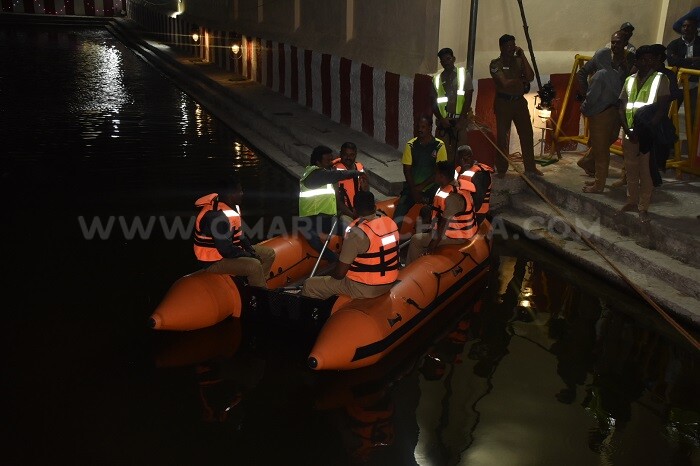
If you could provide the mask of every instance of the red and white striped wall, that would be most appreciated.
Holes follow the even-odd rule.
[[[431,79],[425,75],[403,76],[345,58],[301,48],[289,44],[248,36],[241,37],[241,55],[235,58],[229,49],[236,34],[232,31],[200,30],[200,43],[194,44],[191,39],[192,23],[180,18],[169,18],[158,12],[137,4],[129,3],[129,16],[150,30],[164,35],[163,41],[257,82],[340,123],[350,126],[394,147],[402,148],[406,141],[414,136],[415,121],[420,113],[431,113],[430,94]]]
[[[119,15],[125,6],[126,0],[1,0],[2,12],[9,13],[43,14],[56,15],[99,16],[111,17]]]
[[[129,2],[127,15],[149,30],[162,35],[162,41],[233,72],[240,74],[269,88],[340,123],[367,134],[379,141],[401,149],[414,134],[415,122],[421,114],[431,115],[431,77],[423,74],[403,76],[353,60],[262,38],[246,36],[241,37],[241,54],[234,58],[230,48],[236,36],[233,31],[199,29],[200,41],[196,45],[191,38],[193,24],[179,17],[171,18],[159,11]],[[473,106],[478,119],[495,132],[496,127],[493,106],[495,91],[492,78],[474,80],[475,91]],[[580,110],[577,105],[569,109],[565,126],[566,134],[575,135],[579,130]],[[563,97],[570,73],[551,75],[558,96]],[[541,122],[533,117],[533,124],[537,127]],[[535,93],[534,89],[528,97],[531,103]],[[519,150],[519,144],[512,151]],[[543,82],[551,77],[546,75]]]

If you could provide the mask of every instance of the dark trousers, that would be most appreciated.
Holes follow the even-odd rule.
[[[337,217],[324,214],[319,214],[311,217],[303,217],[305,220],[303,226],[300,221],[300,227],[299,231],[309,243],[314,250],[320,253],[323,248],[324,243],[320,240],[320,233],[339,235],[337,227],[332,231],[334,221]],[[336,253],[327,248],[322,257],[326,260],[331,261],[337,261],[338,257]]]

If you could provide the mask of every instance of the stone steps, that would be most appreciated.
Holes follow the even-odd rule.
[[[604,227],[628,239],[635,241],[649,249],[656,250],[687,265],[700,267],[700,237],[697,233],[697,219],[690,217],[669,217],[655,212],[654,199],[649,213],[651,220],[647,225],[641,223],[637,213],[619,213],[619,209],[625,202],[624,188],[620,188],[610,195],[620,198],[618,202],[611,202],[610,198],[597,195],[590,195],[574,191],[568,187],[544,180],[534,180],[535,185],[554,205],[571,213],[573,218],[585,219],[587,223],[598,222]],[[519,198],[514,197],[514,202]]]
[[[618,231],[607,226],[605,217],[615,215],[607,209],[579,198],[579,203],[570,208],[570,204],[562,203],[556,204],[564,216],[569,219],[592,244],[635,284],[647,293],[661,306],[691,321],[698,322],[700,318],[698,303],[700,296],[700,274],[696,267],[670,257],[662,252],[648,249],[637,243],[633,237],[621,235]],[[510,229],[555,251],[586,269],[628,289],[628,285],[607,262],[580,239],[559,218],[550,206],[533,194],[522,192],[512,198],[512,204],[502,209],[495,222],[502,222]],[[598,215],[582,217],[580,211],[589,212],[593,209],[598,209]]]

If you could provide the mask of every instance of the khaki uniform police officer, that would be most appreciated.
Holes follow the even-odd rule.
[[[534,73],[522,49],[516,45],[514,36],[506,34],[499,38],[500,56],[490,62],[490,72],[495,82],[496,94],[494,101],[494,110],[497,122],[497,145],[504,155],[508,155],[508,143],[507,136],[511,126],[511,122],[514,123],[519,136],[524,166],[526,174],[543,175],[536,167],[534,157],[534,142],[533,131],[527,101],[523,96],[529,89],[529,83],[534,79]],[[496,167],[498,176],[504,176],[508,168],[507,160],[499,155],[496,159]]]

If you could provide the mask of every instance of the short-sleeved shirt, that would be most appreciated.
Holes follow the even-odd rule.
[[[351,264],[357,256],[357,255],[365,253],[369,249],[370,241],[366,234],[361,229],[356,226],[352,227],[343,240],[342,248],[339,257],[339,261],[345,264]],[[377,218],[376,213],[368,216],[363,217],[367,222]]]
[[[495,79],[497,75],[501,74],[507,79],[520,79],[523,75],[522,61],[516,57],[504,58],[499,56],[499,57],[491,61],[489,66],[491,75],[494,79],[495,85],[497,91],[511,95],[524,95],[524,87],[521,80],[516,84],[509,85],[505,88],[502,88],[498,79]]]
[[[404,149],[402,159],[402,164],[407,165],[413,165],[413,157],[430,156],[435,160],[435,163],[447,160],[447,154],[444,142],[440,138],[435,138],[427,144],[423,145],[418,142],[418,138],[417,137],[408,141]]]

